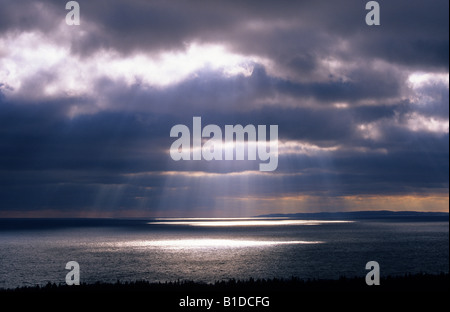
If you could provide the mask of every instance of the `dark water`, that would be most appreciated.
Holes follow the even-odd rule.
[[[407,273],[432,273],[449,272],[449,222],[380,221],[330,222],[315,222],[273,219],[255,220],[202,220],[185,220],[159,220],[150,222],[139,220],[0,220],[0,288],[45,284],[49,282],[64,283],[66,274],[65,265],[68,261],[76,261],[80,264],[81,282],[106,282],[143,280],[158,281],[191,280],[209,282],[226,279],[267,278],[289,278],[293,276],[304,278],[338,278],[342,276],[366,276],[365,263],[373,260],[379,262],[382,275],[401,275]]]

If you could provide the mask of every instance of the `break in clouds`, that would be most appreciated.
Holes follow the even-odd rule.
[[[297,212],[376,209],[442,211],[448,210],[449,152],[449,32],[448,1],[381,1],[381,27],[365,25],[365,2],[350,0],[327,1],[78,1],[81,8],[81,26],[68,26],[65,22],[65,1],[17,1],[3,0],[0,9],[0,216],[245,216],[276,212]],[[226,125],[279,125],[279,158],[277,170],[270,173],[260,172],[256,161],[173,161],[169,154],[171,144],[170,129],[179,123],[192,127],[193,116],[200,116],[205,124]]]

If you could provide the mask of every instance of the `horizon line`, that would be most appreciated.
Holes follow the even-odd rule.
[[[346,211],[338,211],[304,212],[282,213],[272,213],[259,215],[235,217],[231,216],[225,217],[185,216],[187,217],[179,216],[99,216],[47,216],[0,216],[0,219],[88,219],[123,220],[130,219],[128,220],[150,219],[159,220],[163,219],[168,220],[180,219],[187,220],[239,220],[263,218],[279,218],[277,219],[287,218],[305,215],[327,215],[350,214],[366,214],[375,213],[379,214],[383,213],[392,214],[417,214],[428,215],[432,214],[441,215],[449,215],[449,211],[428,211],[406,210],[399,211],[382,209],[384,210],[368,210]]]

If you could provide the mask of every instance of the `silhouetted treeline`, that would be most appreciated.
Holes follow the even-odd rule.
[[[204,292],[243,293],[248,292],[261,294],[268,293],[290,292],[351,291],[365,292],[390,291],[449,291],[449,273],[442,273],[437,275],[427,274],[419,274],[399,276],[393,276],[382,278],[379,286],[367,286],[364,277],[345,278],[345,277],[335,280],[328,280],[310,279],[306,280],[297,278],[285,279],[251,279],[243,281],[238,280],[218,281],[212,284],[189,281],[181,281],[158,283],[154,283],[145,281],[106,283],[99,282],[91,284],[82,283],[80,286],[68,286],[64,284],[59,285],[50,283],[44,286],[22,287],[14,289],[0,289],[0,293],[40,293],[63,292],[174,292],[187,293]]]

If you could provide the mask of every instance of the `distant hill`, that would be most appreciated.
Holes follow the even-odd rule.
[[[357,220],[390,219],[401,220],[409,219],[407,220],[442,221],[449,221],[449,213],[445,212],[428,212],[406,211],[397,212],[393,211],[381,210],[383,211],[364,211],[342,212],[332,212],[310,213],[280,214],[274,214],[260,215],[256,217],[272,218],[279,217],[285,217],[308,220],[316,219],[321,220]]]

